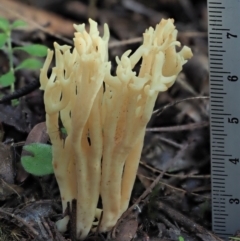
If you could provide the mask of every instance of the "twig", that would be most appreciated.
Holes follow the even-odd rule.
[[[178,100],[166,105],[163,107],[152,112],[154,113],[151,114],[157,114],[158,116],[166,109],[173,106],[185,101],[193,100],[204,99],[209,99],[209,97],[207,96],[199,96],[197,97],[191,97],[180,100]]]
[[[0,213],[7,215],[15,219],[21,223],[31,231],[31,232],[34,236],[35,237],[39,235],[39,234],[36,229],[33,228],[30,224],[20,217],[15,215],[16,214],[10,213],[6,211],[1,208],[0,209]]]
[[[170,188],[179,192],[181,192],[185,194],[188,193],[194,196],[205,198],[205,199],[209,199],[210,200],[211,198],[207,196],[200,195],[196,193],[192,192],[189,192],[183,189],[175,187],[171,185],[164,182],[159,181],[159,184],[161,184]],[[148,180],[154,181],[154,178],[148,177],[141,174],[137,174],[140,176]]]
[[[202,121],[204,122],[196,123],[192,123],[184,125],[173,126],[167,127],[161,127],[147,128],[146,131],[155,132],[173,132],[189,130],[199,129],[204,127],[209,126],[209,122],[207,121]]]
[[[182,144],[180,144],[174,141],[164,137],[158,136],[158,138],[159,140],[164,142],[170,145],[171,145],[176,148],[181,149],[182,148]]]
[[[163,176],[166,171],[171,167],[173,163],[179,159],[184,153],[189,146],[189,143],[185,143],[182,148],[183,149],[179,150],[174,158],[170,160],[164,171],[157,176],[156,178],[151,184],[142,194],[135,202],[121,217],[118,221],[112,233],[112,237],[115,238],[116,227],[118,226],[121,221],[129,215],[142,200],[148,196],[159,182],[160,180]]]
[[[196,223],[190,219],[186,217],[179,212],[173,209],[164,203],[158,200],[157,207],[160,212],[164,213],[173,220],[174,220],[182,226],[187,230],[193,233],[204,241],[224,241],[215,235]]]
[[[132,38],[127,40],[117,41],[113,41],[109,43],[109,48],[111,48],[123,46],[131,44],[139,43],[143,41],[142,37],[135,37],[137,38]],[[178,37],[185,37],[189,38],[200,37],[207,37],[207,32],[192,32],[189,31],[185,32],[180,32],[178,33]]]
[[[211,178],[211,175],[183,175],[175,174],[171,174],[164,172],[164,176],[175,177],[182,179],[190,178],[199,179],[207,179]],[[150,166],[145,163],[141,161],[140,160],[140,164],[154,172],[161,173],[164,171],[160,170],[159,170]]]

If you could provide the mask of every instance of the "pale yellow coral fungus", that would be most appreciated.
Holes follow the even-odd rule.
[[[160,21],[154,30],[151,26],[143,35],[143,43],[131,56],[131,51],[126,51],[121,58],[116,58],[117,64],[116,75],[111,74],[111,64],[108,60],[108,47],[109,33],[108,26],[104,25],[104,36],[101,38],[97,29],[97,23],[89,19],[90,31],[86,32],[84,24],[74,26],[76,30],[74,41],[74,48],[71,52],[69,46],[60,46],[55,43],[55,67],[53,67],[51,76],[47,78],[47,72],[53,56],[53,51],[49,51],[47,58],[40,75],[41,89],[45,90],[44,99],[46,110],[46,120],[48,131],[53,147],[53,163],[55,175],[57,179],[61,194],[63,211],[67,208],[67,202],[77,198],[77,237],[82,240],[87,236],[94,223],[95,218],[99,219],[101,210],[97,209],[99,200],[101,196],[103,213],[99,230],[103,232],[108,231],[114,226],[121,215],[127,209],[137,170],[141,152],[146,125],[150,118],[158,93],[167,90],[174,82],[182,67],[193,54],[188,47],[183,47],[179,53],[175,48],[181,44],[176,40],[177,32],[172,19]],[[68,216],[57,222],[58,230],[65,231],[68,220]],[[59,118],[67,132],[67,137],[63,140],[59,133]],[[141,60],[141,67],[139,73],[134,72],[133,68]]]

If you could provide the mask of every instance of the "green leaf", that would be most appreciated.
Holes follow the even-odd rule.
[[[184,238],[181,236],[179,236],[178,239],[180,241],[184,241]]]
[[[67,134],[66,128],[62,127],[60,130],[62,134],[68,135]]]
[[[9,30],[10,28],[10,24],[8,20],[4,18],[0,18],[0,29],[4,31],[5,32]]]
[[[7,37],[8,38],[6,34],[4,33],[0,33],[0,48],[2,48],[7,41]]]
[[[53,173],[52,156],[52,149],[51,145],[44,144],[40,143],[33,143],[23,147],[24,150],[28,151],[31,155],[32,156],[23,156],[21,159],[22,166],[23,166],[25,170],[29,173],[37,176],[41,176],[51,174]]]
[[[11,100],[11,105],[14,106],[18,106],[19,104],[19,100],[18,99],[15,99]]]
[[[22,62],[16,67],[16,70],[23,69],[40,69],[42,66],[43,65],[41,61],[37,60],[38,59],[28,58],[30,59],[26,59]]]
[[[15,82],[15,77],[12,71],[9,71],[9,72],[5,74],[0,77],[0,84],[2,87],[6,87],[9,86]]]
[[[33,56],[41,57],[45,57],[47,54],[47,52],[48,48],[46,46],[38,44],[32,44],[34,45],[30,45],[21,47],[15,47],[14,50],[20,50],[24,51]]]
[[[11,24],[11,28],[14,29],[18,28],[19,27],[23,27],[27,26],[27,23],[25,21],[21,20],[16,20]]]

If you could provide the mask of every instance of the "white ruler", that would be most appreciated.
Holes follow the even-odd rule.
[[[232,236],[236,231],[240,229],[240,0],[208,0],[209,53],[210,71],[210,111],[211,133],[211,163],[212,185],[212,217],[213,231],[221,237],[226,238]]]

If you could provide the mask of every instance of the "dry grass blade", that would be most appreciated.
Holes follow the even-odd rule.
[[[157,114],[159,116],[164,110],[168,108],[176,105],[182,102],[187,101],[194,100],[205,99],[209,99],[209,96],[200,96],[196,97],[191,97],[180,100],[178,100],[166,105],[163,107],[154,111],[153,110],[153,114]]]

